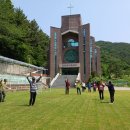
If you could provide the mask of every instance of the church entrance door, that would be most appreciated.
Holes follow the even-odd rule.
[[[78,75],[79,69],[80,68],[62,68],[62,75]]]

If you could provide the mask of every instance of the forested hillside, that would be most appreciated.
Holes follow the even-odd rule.
[[[49,38],[39,27],[36,21],[35,20],[29,21],[26,16],[20,8],[14,8],[11,2],[11,0],[0,0],[0,55],[4,56],[18,60],[33,64],[39,66],[46,66],[48,61],[48,57],[49,42]],[[103,76],[108,77],[120,77],[124,75],[130,75],[130,44],[124,43],[116,43],[101,41],[96,42],[96,43],[101,49],[101,56],[102,72]]]
[[[101,49],[101,56],[102,68],[102,72],[104,76],[107,76],[112,77],[112,76],[116,78],[117,77],[122,77],[124,75],[130,75],[130,44],[126,43],[115,43],[102,41],[98,41],[97,43],[96,41],[96,45],[100,47]]]
[[[39,27],[36,21],[35,20],[29,21],[23,12],[20,8],[15,9],[12,4],[11,1],[12,0],[0,0],[0,55],[4,56],[18,60],[26,62],[39,66],[46,66],[47,64],[47,54],[49,42],[49,38]]]

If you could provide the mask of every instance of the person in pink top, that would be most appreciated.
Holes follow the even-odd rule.
[[[103,84],[102,79],[99,83],[98,81],[98,88],[100,100],[103,100],[104,98],[104,89],[105,85]]]

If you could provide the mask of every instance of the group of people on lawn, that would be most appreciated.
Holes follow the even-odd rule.
[[[83,93],[86,89],[87,88],[88,88],[88,92],[91,92],[91,87],[92,87],[94,92],[96,92],[96,89],[98,89],[99,95],[100,100],[103,100],[104,98],[104,87],[107,86],[110,94],[110,103],[113,103],[114,101],[114,95],[115,91],[114,86],[110,80],[108,83],[103,83],[103,81],[101,80],[96,82],[95,80],[92,84],[89,79],[87,83],[83,82],[79,81],[81,80],[76,80],[75,85],[76,90],[77,88],[77,94],[80,95],[81,95],[81,89]],[[69,94],[70,84],[69,80],[67,78],[65,81],[65,94]]]
[[[87,84],[84,82],[79,81],[81,80],[76,80],[75,85],[75,86],[77,90],[77,94],[80,95],[81,95],[81,88],[83,93],[84,92],[86,88],[87,85],[88,91],[89,92],[91,92],[91,87],[93,87],[93,91],[95,92],[97,88],[98,88],[100,100],[103,100],[104,98],[104,87],[107,86],[110,94],[110,102],[113,103],[114,101],[114,95],[115,91],[114,86],[111,82],[110,80],[107,85],[107,83],[104,84],[102,80],[101,81],[90,83],[92,82],[88,81]],[[37,88],[36,83],[39,82],[42,76],[40,76],[37,80],[35,77],[31,77],[31,78],[30,80],[29,76],[27,76],[27,79],[30,85],[30,93],[29,106],[33,106],[34,105],[37,93],[36,94]],[[4,102],[5,100],[5,95],[6,97],[5,90],[7,87],[8,89],[7,85],[7,81],[5,78],[4,80],[0,80],[0,102]],[[69,90],[71,85],[70,86],[70,82],[69,79],[66,79],[65,82],[65,94],[69,94]]]

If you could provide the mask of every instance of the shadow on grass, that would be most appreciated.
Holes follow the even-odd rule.
[[[100,99],[97,98],[95,98],[91,100],[97,101]]]
[[[111,102],[105,101],[101,101],[101,103],[109,103]]]
[[[28,107],[30,105],[26,104],[20,104],[22,105],[17,105],[19,106]]]

